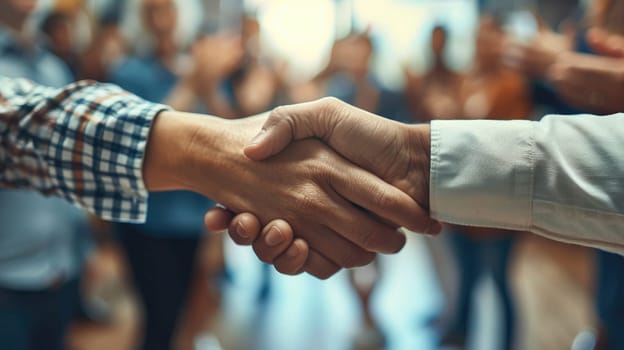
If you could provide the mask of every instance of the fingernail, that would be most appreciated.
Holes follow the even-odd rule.
[[[244,226],[241,221],[238,221],[236,227],[236,232],[239,237],[244,238],[248,238],[248,235],[246,230]]]
[[[249,144],[249,145],[253,145],[260,144],[263,140],[267,133],[267,130],[263,128],[264,129],[261,129],[259,133],[255,136],[254,137]]]
[[[284,236],[281,230],[276,226],[272,226],[269,230],[267,234],[266,233],[265,241],[268,246],[273,247],[278,245],[284,241]]]

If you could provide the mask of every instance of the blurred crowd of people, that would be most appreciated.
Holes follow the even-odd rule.
[[[368,111],[403,122],[425,123],[435,119],[536,119],[547,113],[624,113],[619,87],[624,87],[624,0],[595,0],[584,6],[572,1],[552,5],[547,20],[534,13],[535,31],[522,39],[508,30],[506,12],[499,4],[480,1],[481,17],[476,30],[474,63],[465,71],[456,71],[446,64],[448,29],[442,22],[430,29],[431,66],[422,74],[404,67],[404,87],[399,92],[384,88],[369,68],[377,53],[370,26],[335,40],[325,68],[306,82],[290,77],[287,64],[266,54],[259,38],[262,27],[253,13],[242,14],[238,30],[218,31],[208,25],[190,36],[182,37],[178,28],[185,20],[179,13],[180,0],[110,1],[99,10],[82,0],[58,0],[41,14],[36,0],[0,0],[0,75],[27,78],[42,84],[59,87],[75,80],[91,79],[113,83],[147,100],[166,104],[180,111],[199,112],[227,118],[239,118],[267,111],[279,105],[308,101],[330,95]],[[106,322],[118,282],[107,279],[100,260],[111,251],[122,251],[143,310],[143,339],[136,345],[144,349],[193,349],[195,336],[213,326],[218,313],[221,287],[230,277],[220,235],[206,235],[202,215],[215,203],[191,192],[167,192],[150,194],[147,223],[114,225],[95,220],[63,201],[28,192],[1,190],[0,201],[0,349],[64,349],[66,330],[79,313],[95,322]],[[447,226],[444,235],[449,240],[460,275],[454,311],[433,321],[439,332],[441,346],[464,348],[471,328],[470,304],[477,280],[484,274],[491,274],[502,301],[504,326],[502,349],[512,349],[518,335],[513,291],[509,282],[509,266],[519,232]],[[619,328],[624,324],[624,260],[619,256],[599,251],[596,277],[597,349],[624,349],[624,338]],[[384,336],[370,309],[370,299],[381,271],[378,264],[350,271],[350,282],[363,310],[362,331],[354,341],[356,348],[384,348]],[[267,266],[259,301],[271,294]]]

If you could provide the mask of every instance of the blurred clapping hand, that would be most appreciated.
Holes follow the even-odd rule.
[[[206,89],[210,89],[222,81],[236,69],[241,64],[244,54],[244,49],[241,41],[240,36],[228,33],[222,33],[220,34],[203,36],[196,41],[192,47],[193,67],[190,71],[189,77],[194,81],[196,89],[200,92]]]
[[[621,92],[624,88],[624,36],[617,34],[613,34],[600,27],[594,27],[587,31],[587,42],[591,48],[597,55],[590,55],[575,53],[566,53],[559,56],[556,62],[548,72],[548,77],[556,87],[560,95],[570,104],[594,113],[616,113],[624,111],[624,101],[621,97]]]
[[[555,86],[560,96],[576,107],[595,113],[615,113],[624,111],[624,101],[620,92],[624,90],[624,59],[574,53],[567,53],[560,56],[550,70],[548,76]]]
[[[555,32],[549,28],[537,17],[538,29],[534,37],[527,42],[513,37],[508,37],[503,46],[502,55],[503,62],[509,67],[519,71],[533,78],[540,79],[545,78],[549,69],[556,61],[558,56],[563,53],[572,51],[574,34],[571,30],[567,30],[566,33],[562,34]]]

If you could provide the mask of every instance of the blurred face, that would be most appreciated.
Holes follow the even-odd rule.
[[[8,15],[16,19],[25,20],[36,8],[39,0],[0,0],[0,8],[2,12],[5,12],[4,15]]]
[[[142,10],[143,22],[147,30],[157,37],[170,36],[174,34],[177,24],[177,9],[174,0],[143,0],[142,5]]]
[[[55,48],[60,51],[66,52],[72,50],[72,41],[71,24],[65,20],[64,22],[60,22],[53,28],[49,34]]]
[[[432,34],[431,44],[433,52],[436,57],[438,57],[442,55],[445,47],[446,45],[446,34],[443,29],[439,28],[435,28]]]

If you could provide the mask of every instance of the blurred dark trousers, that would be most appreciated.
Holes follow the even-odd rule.
[[[65,342],[65,337],[79,302],[79,280],[73,280],[55,288],[43,291],[17,291],[5,289],[0,289],[0,349],[13,350],[61,350],[66,349]]]
[[[479,279],[490,272],[501,301],[503,322],[502,329],[502,345],[500,349],[508,350],[512,349],[515,324],[515,310],[513,296],[510,289],[508,274],[510,260],[515,238],[507,234],[499,238],[473,238],[459,232],[452,232],[452,240],[453,250],[457,260],[459,276],[458,309],[458,314],[452,329],[456,333],[466,335],[469,329],[470,313],[472,297]]]
[[[134,276],[135,286],[143,304],[144,316],[144,342],[141,349],[150,350],[170,349],[172,340],[179,317],[188,297],[195,264],[195,258],[198,245],[200,239],[199,235],[179,235],[172,238],[149,235],[141,232],[131,225],[124,225],[120,233],[120,239],[126,251],[128,261],[132,272]]]
[[[598,251],[598,269],[597,288],[595,296],[598,318],[606,334],[606,342],[604,350],[619,350],[624,349],[624,257],[603,251]]]

